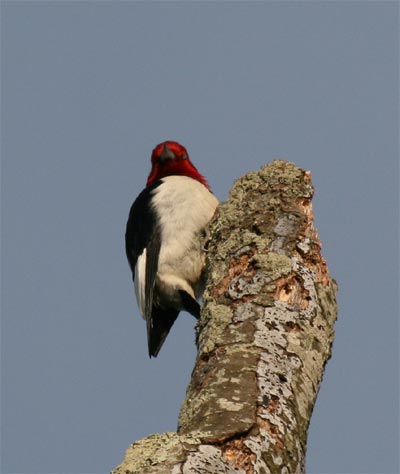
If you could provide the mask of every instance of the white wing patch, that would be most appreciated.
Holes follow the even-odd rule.
[[[143,318],[145,317],[145,292],[146,270],[146,249],[145,247],[142,253],[138,258],[135,268],[135,275],[134,282],[135,290],[138,306]]]

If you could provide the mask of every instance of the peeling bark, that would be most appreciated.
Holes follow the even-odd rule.
[[[321,244],[313,223],[312,200],[313,190],[310,174],[285,161],[275,161],[256,172],[249,173],[235,182],[228,201],[219,206],[207,236],[208,275],[201,318],[197,327],[198,356],[180,415],[177,432],[150,436],[131,445],[122,464],[114,470],[113,474],[150,473],[195,474],[206,473],[265,474],[270,473],[291,474],[304,472],[307,431],[316,396],[321,382],[325,365],[331,353],[336,315],[336,283],[331,279],[321,252]]]

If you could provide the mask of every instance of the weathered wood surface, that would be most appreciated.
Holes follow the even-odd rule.
[[[113,472],[117,474],[141,473],[204,474],[235,473],[258,474],[277,473],[284,474],[304,472],[307,431],[316,396],[321,382],[325,365],[330,356],[336,316],[336,286],[321,255],[321,244],[313,223],[312,200],[313,190],[310,174],[285,161],[275,161],[256,172],[249,173],[235,182],[228,201],[219,206],[205,243],[208,259],[207,284],[201,318],[197,328],[198,353],[193,373],[180,414],[177,433],[154,435],[134,443],[128,448],[125,459]]]

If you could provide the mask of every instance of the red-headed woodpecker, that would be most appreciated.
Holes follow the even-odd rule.
[[[131,207],[126,229],[126,251],[133,277],[138,305],[147,325],[148,350],[150,357],[156,357],[180,311],[184,310],[190,313],[198,319],[200,315],[200,307],[197,301],[204,288],[203,275],[205,260],[200,241],[201,235],[214,213],[218,203],[207,182],[192,163],[185,148],[177,142],[167,141],[156,146],[151,155],[152,168],[145,188],[136,199]]]

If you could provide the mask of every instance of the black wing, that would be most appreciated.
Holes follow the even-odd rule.
[[[157,181],[151,185],[145,188],[139,195],[134,202],[130,210],[129,216],[126,227],[125,242],[126,254],[132,271],[133,281],[135,276],[135,269],[138,257],[142,254],[145,248],[148,248],[150,242],[154,234],[157,234],[156,216],[154,211],[151,207],[151,201],[152,193],[161,183],[161,181]]]
[[[148,350],[150,356],[156,357],[172,326],[180,311],[173,309],[164,310],[156,306],[153,299],[155,282],[158,265],[158,260],[161,242],[160,235],[160,231],[158,226],[154,209],[151,206],[151,201],[152,193],[162,182],[158,181],[153,184],[142,191],[131,207],[127,224],[125,238],[126,253],[132,272],[132,278],[135,279],[135,269],[138,259],[146,248],[145,285],[145,293],[144,316],[147,328]]]
[[[139,283],[144,285],[144,292],[145,296],[144,301],[144,317],[147,323],[148,337],[151,329],[151,315],[153,304],[153,297],[156,274],[157,274],[158,259],[160,248],[160,233],[156,218],[155,212],[151,205],[152,192],[162,183],[158,181],[143,190],[139,195],[131,207],[125,233],[125,244],[127,257],[132,271],[132,279],[135,280],[135,269],[139,258],[146,248],[146,256],[145,275],[144,282]]]

